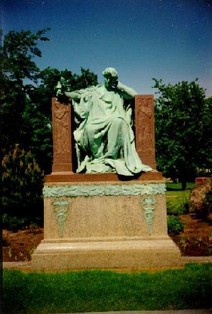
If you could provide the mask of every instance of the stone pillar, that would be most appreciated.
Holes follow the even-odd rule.
[[[70,104],[63,104],[59,102],[55,96],[52,100],[52,114],[53,148],[53,161],[52,172],[72,172],[72,160],[73,158],[72,153],[72,142],[71,119],[71,108]]]
[[[155,150],[155,138],[154,115],[154,95],[136,95],[135,98],[135,128],[136,148],[137,152],[143,163],[148,165],[155,169],[156,169]]]

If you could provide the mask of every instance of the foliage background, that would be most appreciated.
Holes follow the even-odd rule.
[[[55,68],[48,67],[42,70],[36,65],[36,60],[42,57],[42,52],[38,47],[40,42],[45,42],[49,40],[47,34],[50,29],[42,29],[34,33],[30,31],[11,31],[4,36],[3,44],[0,49],[0,156],[2,163],[1,174],[3,179],[2,183],[3,201],[3,213],[8,215],[25,216],[39,216],[42,210],[41,199],[41,188],[44,175],[51,172],[52,156],[51,102],[51,98],[55,95],[55,87],[61,77],[70,82],[70,90],[75,90],[98,84],[98,77],[88,69],[81,68],[81,73],[77,74],[67,69],[61,71]],[[184,190],[188,181],[193,179],[199,173],[203,174],[211,169],[211,112],[212,98],[206,99],[204,89],[200,87],[197,80],[190,82],[183,81],[175,85],[165,85],[161,79],[154,79],[154,87],[157,91],[155,105],[156,135],[156,148],[158,168],[166,176],[181,182]]]
[[[16,217],[16,223],[25,223],[29,221],[28,217],[42,216],[42,187],[44,174],[51,173],[52,155],[51,103],[51,99],[55,94],[55,87],[60,78],[63,77],[70,82],[71,90],[83,88],[98,84],[97,76],[88,69],[81,68],[81,73],[77,74],[73,73],[69,70],[60,71],[54,68],[48,67],[41,71],[36,64],[35,60],[42,57],[41,51],[38,47],[39,42],[48,41],[47,33],[50,29],[44,29],[33,33],[30,31],[10,32],[4,36],[3,46],[0,49],[0,58],[1,62],[0,71],[0,146],[2,185],[4,225],[8,225],[11,217]]]

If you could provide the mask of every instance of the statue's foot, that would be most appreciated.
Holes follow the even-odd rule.
[[[146,165],[142,165],[142,170],[140,171],[145,172],[152,172],[153,170],[150,166]]]

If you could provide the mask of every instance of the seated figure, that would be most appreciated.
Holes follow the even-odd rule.
[[[134,134],[132,128],[131,114],[132,110],[129,105],[125,108],[125,100],[131,100],[135,97],[136,93],[133,89],[126,86],[118,80],[118,74],[115,69],[110,67],[103,70],[104,81],[104,85],[99,85],[76,91],[68,92],[64,94],[71,99],[74,112],[75,126],[74,135],[77,158],[78,165],[77,172],[96,173],[115,172],[123,176],[134,176],[142,172],[152,171],[152,168],[143,164],[138,155],[135,148]],[[61,94],[62,86],[60,81],[57,86],[57,96]]]

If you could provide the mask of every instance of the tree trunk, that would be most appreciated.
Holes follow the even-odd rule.
[[[186,188],[187,183],[185,179],[181,179],[183,180],[180,180],[181,184],[181,189],[184,191]]]

